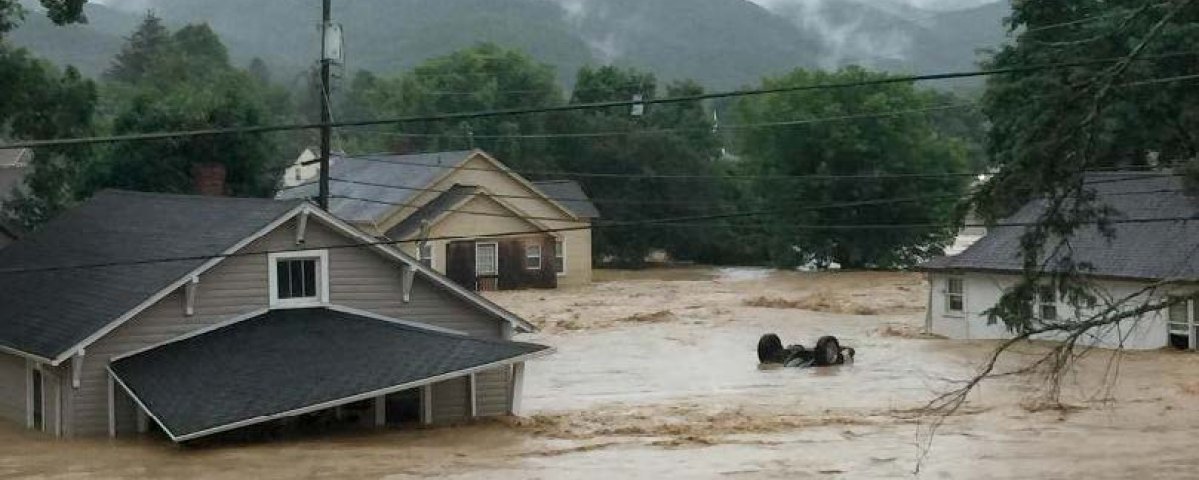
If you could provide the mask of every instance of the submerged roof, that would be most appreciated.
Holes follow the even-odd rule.
[[[590,219],[599,218],[600,213],[580,184],[573,180],[549,180],[531,182],[547,196],[563,205],[578,217]]]
[[[453,151],[447,152],[406,155],[373,155],[337,156],[331,165],[329,211],[341,219],[358,223],[372,223],[393,210],[397,204],[403,204],[411,201],[433,182],[470,158],[475,151]],[[283,199],[312,198],[318,195],[316,183],[308,183],[279,191],[277,198]],[[368,185],[353,182],[373,183],[378,185]]]
[[[1176,280],[1199,281],[1199,221],[1158,221],[1112,224],[1113,236],[1105,236],[1094,226],[1082,226],[1070,239],[1073,261],[1089,263],[1093,268],[1091,275],[1113,278],[1145,280]],[[1096,202],[1113,207],[1118,213],[1114,219],[1153,219],[1176,218],[1199,219],[1199,198],[1186,194],[1181,176],[1139,173],[1088,173],[1086,181],[1097,194]],[[1022,270],[1020,239],[1028,226],[997,226],[988,229],[987,234],[960,254],[933,259],[919,267],[925,270],[944,270],[1018,272]],[[1026,205],[1015,214],[999,223],[1027,223],[1036,221],[1045,206],[1043,200]]]
[[[108,190],[101,192],[0,252],[0,346],[53,360],[210,259],[205,256],[218,255],[303,203],[294,201],[144,193]],[[147,259],[197,257],[192,259],[144,263]],[[143,261],[142,263],[105,266],[95,264]],[[58,268],[92,265],[88,268]]]
[[[110,368],[115,376],[177,442],[268,420],[347,403],[522,360],[536,354],[549,353],[549,347],[534,344],[483,339],[335,308],[274,310],[113,361]]]

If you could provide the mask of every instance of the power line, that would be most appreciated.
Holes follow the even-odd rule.
[[[315,247],[310,245],[302,248],[240,252],[224,254],[169,257],[128,261],[102,262],[60,266],[0,269],[0,274],[30,273],[140,265],[169,262],[206,260],[309,250]],[[501,232],[486,235],[486,238],[496,238],[609,228],[669,226],[677,222],[748,217],[779,213],[773,210],[757,211],[656,219],[596,225]],[[1038,222],[1004,222],[989,224],[970,224],[958,225],[943,223],[850,224],[836,225],[794,225],[798,228],[814,228],[852,230],[914,229],[982,227],[1024,227],[1037,226]],[[479,235],[455,235],[406,240],[388,240],[321,246],[322,249],[360,248],[383,245],[394,245],[427,241],[448,241],[478,239]],[[1109,220],[1101,223],[1110,224],[1184,223],[1199,220],[1197,216],[1175,216]],[[1098,221],[1083,221],[1078,225],[1098,224]],[[679,223],[674,226],[683,226],[687,223]]]
[[[741,124],[723,124],[714,129],[721,130],[734,130],[775,127],[801,125],[875,118],[884,118],[910,114],[923,113],[973,107],[977,106],[978,102],[969,102],[908,109],[813,118]],[[473,134],[473,138],[502,139],[584,138],[683,132],[711,132],[714,128],[713,126],[688,128],[663,128],[620,130],[593,132],[523,134]],[[364,129],[359,127],[353,131],[408,138],[443,138],[460,136],[455,134],[441,133],[406,133]]]
[[[311,130],[326,127],[345,127],[456,120],[621,107],[636,105],[669,104],[757,95],[789,93],[830,89],[838,89],[959,78],[966,78],[1106,64],[1122,61],[1125,57],[1107,58],[972,71],[904,76],[896,76],[867,80],[794,86],[738,90],[651,99],[606,101],[538,107],[524,107],[431,115],[322,123],[307,123],[259,126],[214,128],[182,131],[25,141],[0,145],[0,149],[33,148],[55,146],[80,145],[129,141],[143,141],[175,138],[264,133],[294,130]],[[1195,55],[1198,51],[1186,51],[1138,57],[1138,61]]]

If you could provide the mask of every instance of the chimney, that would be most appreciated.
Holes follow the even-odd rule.
[[[193,164],[191,170],[195,193],[206,196],[225,196],[226,167],[220,163],[210,162]]]

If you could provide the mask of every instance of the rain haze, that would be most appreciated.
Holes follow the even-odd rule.
[[[428,478],[479,479],[746,478],[1194,478],[1199,420],[1199,250],[1198,63],[1199,0],[1084,2],[1068,10],[1046,2],[951,0],[0,0],[0,478]]]

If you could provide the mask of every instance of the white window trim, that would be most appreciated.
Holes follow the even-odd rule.
[[[964,318],[966,316],[967,306],[966,283],[964,277],[956,276],[951,277],[946,277],[944,287],[942,291],[942,300],[944,303],[944,317]],[[949,285],[952,280],[956,280],[961,282],[962,288],[960,293],[962,310],[952,310],[949,308],[951,295]]]
[[[524,264],[526,270],[540,270],[543,266],[543,253],[542,245],[538,244],[530,244],[528,245],[524,245]],[[529,259],[536,258],[537,262],[536,266],[530,266]],[[531,248],[536,248],[536,253],[535,257],[529,254]]]
[[[554,261],[556,262],[560,253],[561,259],[561,271],[556,272],[557,276],[563,276],[567,274],[567,267],[565,245],[565,238],[556,238],[555,241]]]
[[[1188,298],[1180,303],[1185,307],[1186,318],[1184,322],[1174,322],[1170,315],[1168,310],[1166,314],[1167,330],[1167,347],[1169,344],[1170,336],[1182,334],[1173,327],[1179,325],[1186,329],[1185,335],[1188,337],[1188,350],[1194,350],[1199,349],[1199,335],[1196,335],[1196,331],[1199,326],[1199,318],[1196,318],[1195,306],[1195,300],[1192,298]]]
[[[423,248],[427,247],[429,252],[428,261],[428,267],[433,268],[436,262],[436,249],[434,244],[430,242],[422,244],[418,244],[417,259],[422,262],[425,260]]]
[[[327,250],[307,250],[301,251],[272,253],[268,254],[269,304],[270,308],[302,308],[325,305],[329,304],[329,267]],[[317,295],[315,299],[308,298],[282,299],[278,298],[277,265],[279,260],[293,259],[296,258],[317,258]]]
[[[498,242],[491,241],[489,242],[475,242],[475,273],[476,277],[482,275],[499,275],[499,255]],[[494,253],[494,270],[490,272],[479,272],[479,257],[478,253],[480,248],[484,246],[492,246]]]
[[[1056,288],[1052,285],[1039,285],[1036,289],[1034,293],[1032,317],[1037,320],[1056,320],[1061,319],[1061,306],[1059,300],[1059,294]],[[1051,305],[1054,307],[1055,317],[1051,319],[1046,319],[1041,315],[1043,306]],[[1043,288],[1049,288],[1052,293],[1052,302],[1044,302],[1041,297],[1041,292]]]

